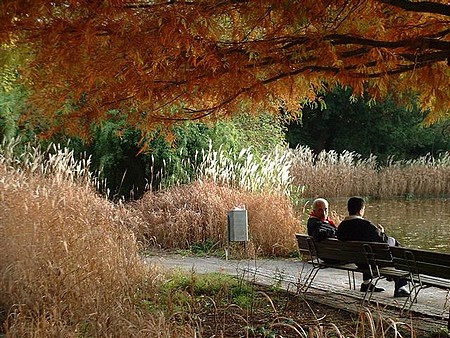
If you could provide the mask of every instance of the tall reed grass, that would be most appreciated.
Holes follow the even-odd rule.
[[[165,178],[166,187],[202,180],[214,182],[221,185],[252,192],[275,193],[287,195],[295,202],[302,198],[313,198],[318,196],[333,197],[348,197],[353,195],[368,196],[376,198],[415,197],[443,197],[450,196],[450,152],[443,153],[437,158],[426,156],[413,160],[396,160],[392,157],[385,165],[381,165],[375,155],[364,158],[356,152],[344,151],[340,153],[333,150],[320,152],[316,155],[308,146],[300,146],[294,149],[277,148],[260,158],[254,155],[251,148],[241,150],[238,156],[221,150],[205,149],[192,158],[184,158],[175,173],[158,175]]]
[[[226,153],[221,150],[215,151],[211,149],[203,154],[202,161],[196,169],[196,179],[205,180],[211,180],[216,183],[239,189],[244,189],[251,192],[280,193],[289,195],[291,182],[290,167],[292,165],[290,155],[281,148],[277,147],[270,152],[260,158],[256,157],[250,148],[242,149],[237,157],[229,153]]]
[[[149,313],[142,302],[157,291],[160,273],[144,264],[141,258],[134,234],[128,229],[130,224],[139,221],[122,206],[113,204],[96,193],[85,176],[88,172],[85,164],[74,161],[69,153],[63,150],[44,155],[37,149],[19,158],[2,151],[0,158],[0,245],[1,249],[0,270],[2,279],[0,285],[0,315],[6,337],[192,337],[193,332],[188,325],[176,326],[166,319],[162,313]]]
[[[339,153],[335,151],[323,151],[316,155],[313,152],[309,147],[302,146],[291,150],[285,150],[291,153],[292,163],[291,172],[293,185],[299,186],[303,187],[303,197],[315,197],[319,196],[334,197],[346,197],[354,195],[370,196],[377,192],[377,162],[374,156],[364,159],[357,153],[346,151]]]
[[[426,156],[413,160],[395,160],[391,158],[385,166],[380,165],[376,157],[372,155],[367,158],[362,158],[360,154],[354,152],[344,151],[340,153],[333,151],[323,151],[316,155],[309,147],[296,147],[298,148],[286,151],[291,153],[291,163],[290,172],[293,186],[302,187],[303,198],[320,196],[331,197],[348,197],[353,195],[368,196],[378,198],[411,197],[443,197],[450,196],[450,152],[443,153],[437,158]]]
[[[276,147],[273,150],[262,156],[258,156],[254,154],[251,148],[244,148],[237,155],[232,151],[225,151],[222,149],[214,150],[210,142],[209,148],[196,153],[192,158],[184,155],[184,151],[180,149],[181,163],[171,170],[170,174],[166,168],[162,168],[162,173],[156,173],[155,176],[163,178],[162,188],[194,182],[199,180],[213,182],[219,185],[237,189],[244,189],[250,192],[260,192],[290,195],[292,179],[290,173],[291,159],[290,155],[284,148]],[[165,163],[167,167],[175,166],[170,158]]]
[[[391,158],[386,166],[382,168],[378,173],[378,183],[379,189],[377,197],[394,196],[429,197],[450,196],[450,151],[442,154],[439,158],[434,158],[428,155],[415,160],[408,160],[396,161]]]
[[[59,182],[67,180],[74,182],[86,184],[91,184],[96,181],[89,169],[90,159],[85,156],[80,159],[75,159],[73,151],[58,144],[51,143],[47,149],[42,149],[41,145],[34,146],[28,143],[24,143],[18,138],[4,138],[0,145],[0,163],[6,167],[13,168],[17,171],[29,175],[39,175],[49,177]]]

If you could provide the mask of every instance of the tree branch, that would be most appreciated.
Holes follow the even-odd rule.
[[[418,2],[406,0],[380,0],[380,2],[396,7],[401,8],[407,11],[428,13],[441,14],[446,16],[450,16],[450,5],[427,1],[420,1]]]
[[[408,39],[395,41],[388,41],[376,40],[354,36],[338,34],[332,34],[325,37],[324,38],[325,41],[330,41],[334,45],[338,45],[355,44],[364,46],[379,47],[391,48],[410,47],[411,49],[420,48],[432,48],[442,50],[450,50],[450,42],[436,39],[431,39],[425,36],[412,39]]]

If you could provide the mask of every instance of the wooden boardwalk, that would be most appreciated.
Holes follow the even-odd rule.
[[[256,269],[247,267],[241,270],[243,274],[248,273],[247,279],[264,285],[280,285],[283,289],[307,300],[344,310],[356,315],[368,310],[372,316],[377,319],[381,318],[393,320],[398,323],[405,323],[414,328],[430,332],[437,331],[447,327],[448,323],[450,302],[450,295],[448,291],[432,288],[423,290],[419,295],[418,300],[409,311],[403,308],[405,298],[396,298],[392,296],[393,283],[384,281],[378,285],[385,287],[386,292],[374,293],[370,301],[362,303],[363,293],[358,290],[350,289],[346,280],[346,274],[334,269],[327,269],[328,273],[333,272],[332,276],[328,275],[325,279],[318,276],[306,292],[297,292],[297,285],[299,278],[293,275],[267,269]],[[339,280],[344,283],[330,283],[330,280]],[[341,276],[335,279],[335,273]]]
[[[395,301],[390,297],[379,295],[374,296],[369,304],[365,303],[363,308],[361,305],[361,292],[352,290],[334,290],[328,289],[324,286],[318,290],[316,285],[301,296],[306,297],[306,299],[324,304],[330,306],[348,311],[355,314],[359,314],[366,308],[375,317],[389,318],[399,322],[410,323],[412,327],[425,331],[432,332],[447,327],[448,315],[448,310],[439,309],[421,304],[415,304],[411,311],[402,311],[402,303]]]

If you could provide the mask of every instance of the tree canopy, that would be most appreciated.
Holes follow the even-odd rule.
[[[373,0],[336,0],[332,1],[310,0],[193,0],[189,1],[167,0],[105,0],[101,1],[79,0],[2,0],[0,4],[0,43],[20,47],[31,60],[20,71],[21,78],[33,89],[30,99],[33,108],[28,117],[45,128],[50,125],[53,131],[64,130],[70,133],[86,134],[91,124],[114,118],[109,111],[119,109],[130,125],[147,132],[160,125],[171,125],[180,120],[222,117],[244,108],[250,111],[278,109],[281,105],[296,112],[302,103],[315,99],[318,94],[339,85],[352,87],[356,95],[366,91],[376,98],[395,93],[398,99],[410,97],[401,93],[417,91],[422,108],[429,109],[428,122],[450,117],[447,107],[450,97],[449,59],[450,53],[450,5],[446,1]]]

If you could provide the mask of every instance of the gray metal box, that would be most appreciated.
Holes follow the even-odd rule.
[[[228,242],[235,242],[248,241],[248,215],[247,210],[243,209],[236,209],[228,211],[228,225],[227,230],[228,238]]]

